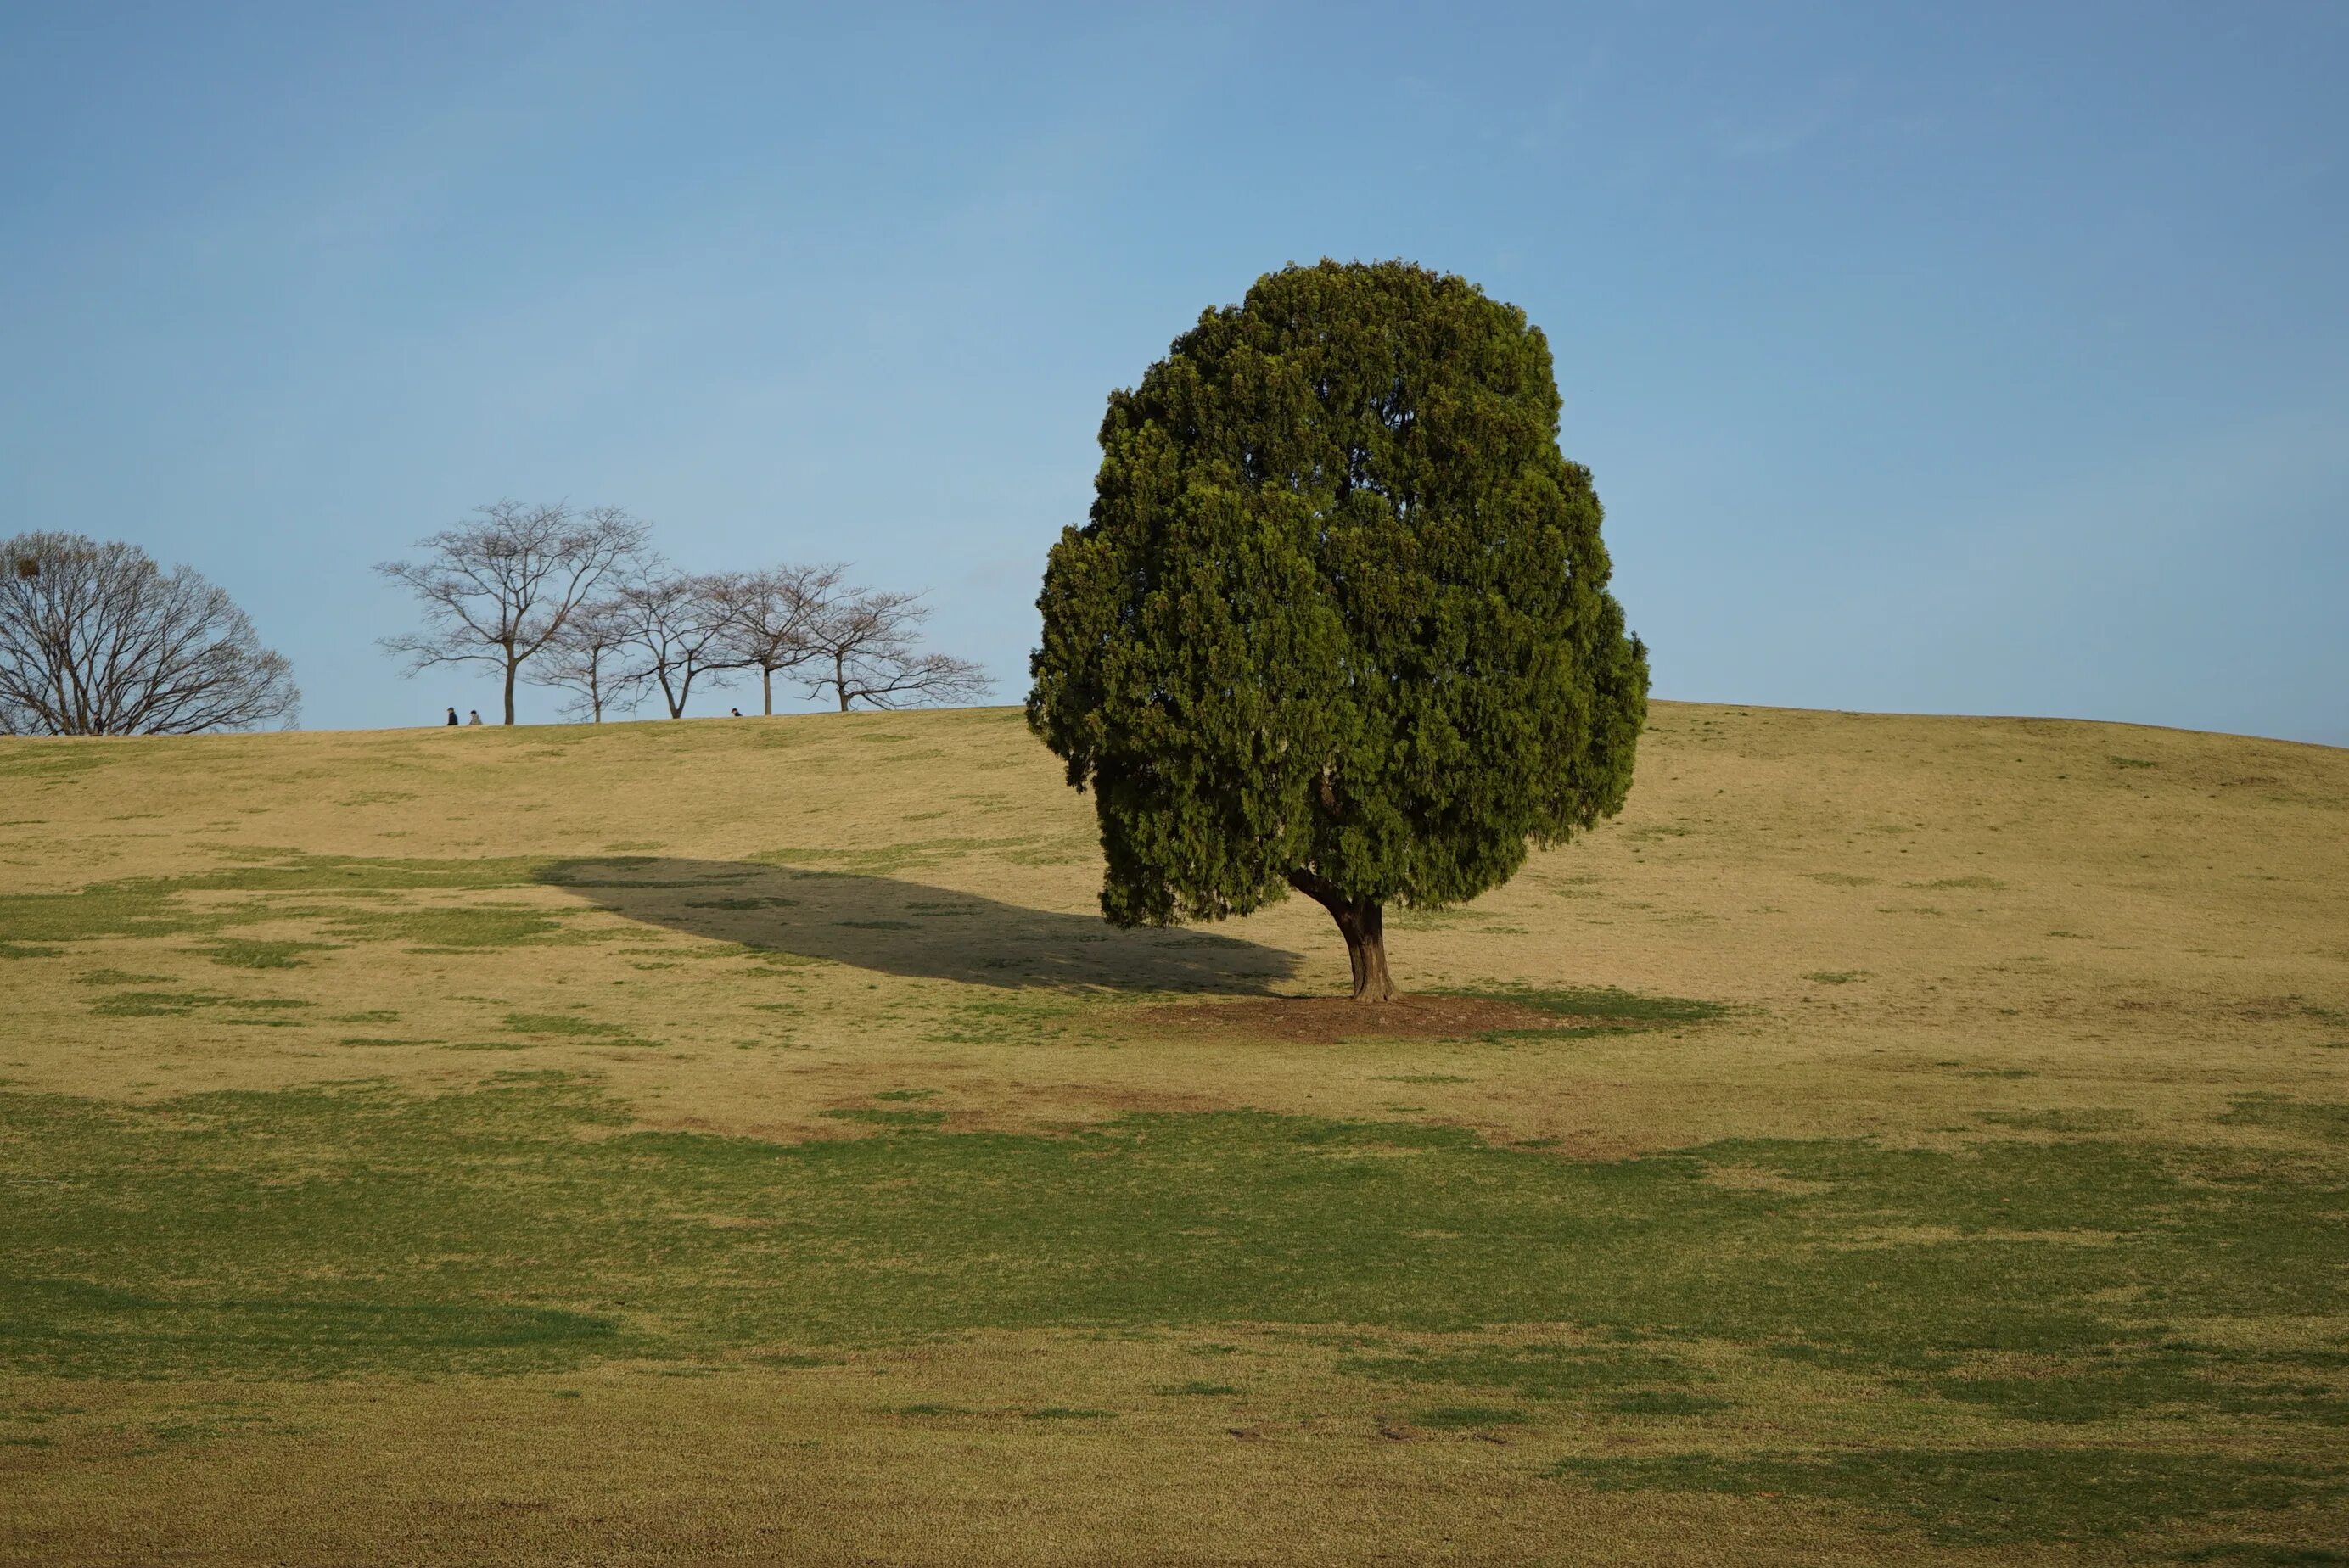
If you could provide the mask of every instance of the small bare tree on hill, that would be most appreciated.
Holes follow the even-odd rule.
[[[502,671],[505,725],[515,723],[515,687],[524,665],[550,646],[579,607],[614,570],[643,550],[649,533],[646,526],[615,506],[574,510],[564,501],[533,506],[503,500],[476,510],[471,521],[418,542],[428,559],[380,562],[375,570],[419,596],[427,624],[421,632],[383,640],[385,650],[409,658],[409,675],[442,664],[482,663]]]
[[[844,566],[784,566],[724,575],[716,581],[727,617],[726,648],[737,667],[760,672],[763,713],[773,714],[773,676],[799,669],[820,655],[810,641],[816,624],[835,601],[845,575]]]
[[[729,643],[730,602],[722,579],[709,575],[677,573],[657,565],[644,576],[623,585],[616,597],[619,614],[626,620],[635,661],[631,673],[634,680],[658,686],[670,718],[681,718],[695,681],[715,676],[720,684],[726,672],[741,667]]]
[[[73,736],[188,734],[295,722],[300,699],[285,658],[262,646],[248,618],[223,592],[184,565],[165,572],[139,547],[47,531],[22,534],[0,543],[0,734]]]
[[[844,713],[858,700],[887,710],[923,704],[972,701],[988,694],[992,686],[980,666],[970,661],[918,649],[916,633],[929,613],[916,594],[891,592],[847,593],[827,604],[810,627],[809,643],[822,673],[808,681],[811,696],[830,690]]]
[[[575,607],[527,678],[573,694],[564,711],[569,716],[601,724],[609,710],[632,711],[642,694],[645,673],[631,661],[636,644],[635,626],[625,606],[615,598],[597,598]]]

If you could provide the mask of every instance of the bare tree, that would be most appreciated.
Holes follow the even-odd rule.
[[[548,647],[574,614],[616,566],[644,550],[647,528],[618,508],[600,507],[575,511],[564,502],[532,506],[503,500],[476,510],[471,521],[421,540],[415,548],[430,552],[425,562],[382,562],[376,571],[416,593],[424,607],[426,627],[420,633],[383,640],[385,650],[409,658],[409,675],[441,664],[484,663],[503,672],[504,723],[515,723],[515,686],[523,664]]]
[[[526,678],[542,685],[564,689],[573,694],[564,711],[567,716],[601,723],[608,710],[632,711],[642,696],[646,673],[631,660],[636,643],[635,622],[627,607],[618,598],[595,598],[575,606]]]
[[[623,585],[616,597],[621,614],[625,617],[635,659],[630,678],[657,685],[671,718],[680,718],[695,681],[710,676],[722,680],[725,672],[741,667],[728,644],[730,602],[721,579],[711,575],[676,573],[656,564],[645,576]]]
[[[165,573],[142,549],[61,532],[30,532],[0,544],[0,734],[68,735],[183,734],[294,723],[300,701],[285,658],[261,646],[250,621],[227,594],[184,565]]]
[[[916,594],[888,592],[855,592],[833,599],[814,619],[808,638],[818,664],[830,671],[809,680],[810,696],[830,689],[844,713],[858,700],[881,708],[973,700],[988,693],[992,684],[976,663],[918,649],[916,633],[930,613]]]
[[[773,678],[776,674],[796,670],[821,655],[812,642],[813,628],[832,606],[845,575],[845,567],[834,566],[781,566],[755,572],[728,574],[715,581],[725,613],[725,644],[727,654],[737,667],[760,672],[764,714],[773,714]]]

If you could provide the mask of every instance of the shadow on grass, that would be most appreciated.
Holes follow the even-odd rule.
[[[1258,995],[1297,969],[1297,955],[1243,940],[1196,931],[1118,931],[1098,917],[1052,913],[888,877],[739,862],[623,855],[566,860],[543,867],[537,879],[636,922],[771,953],[838,963],[874,972],[1010,988],[1089,988],[1146,993],[1179,992]]]

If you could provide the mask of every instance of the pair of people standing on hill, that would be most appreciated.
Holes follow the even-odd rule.
[[[456,710],[452,706],[447,709],[446,727],[458,727],[460,723]],[[481,726],[484,722],[477,710],[470,710],[470,718],[464,722],[470,726]]]

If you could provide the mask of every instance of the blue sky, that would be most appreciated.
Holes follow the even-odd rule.
[[[875,584],[931,591],[937,645],[987,662],[1007,702],[1021,696],[1043,551],[1089,501],[1100,409],[1197,315],[1286,261],[1403,256],[1474,278],[1548,332],[1566,403],[1561,446],[1596,472],[1622,597],[1668,697],[1882,710],[2030,713],[2122,719],[2349,743],[2349,6],[2271,5],[1469,6],[1019,7],[53,5],[0,0],[0,532],[54,527],[135,541],[227,585],[297,669],[313,727],[428,723],[446,702],[494,711],[487,680],[401,677],[372,643],[410,619],[367,566],[497,496],[619,503],[653,520],[683,565],[848,558]]]

